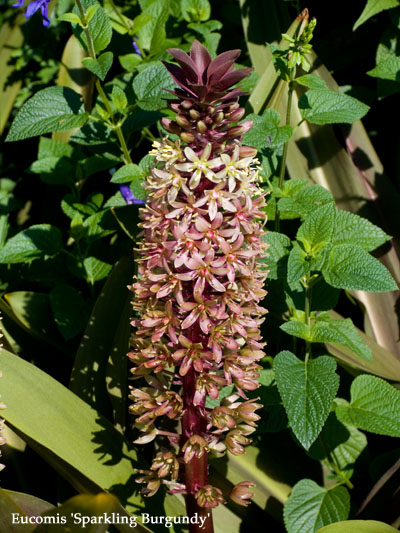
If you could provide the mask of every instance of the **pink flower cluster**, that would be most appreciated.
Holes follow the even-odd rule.
[[[134,364],[133,377],[146,379],[147,387],[131,388],[131,413],[136,416],[136,427],[142,432],[136,443],[150,442],[158,435],[169,441],[170,451],[158,453],[150,469],[142,472],[140,482],[146,483],[145,495],[153,495],[162,482],[172,491],[190,493],[201,507],[214,507],[225,500],[220,490],[208,484],[207,457],[208,453],[221,454],[227,450],[235,455],[243,453],[259,418],[255,411],[261,406],[246,397],[246,391],[257,390],[260,366],[257,362],[265,356],[259,328],[266,310],[259,305],[266,293],[263,287],[267,273],[259,259],[265,255],[264,229],[265,203],[263,191],[258,185],[256,150],[240,144],[241,135],[252,126],[247,123],[234,125],[243,113],[237,102],[240,92],[217,88],[218,79],[199,95],[192,88],[199,80],[187,70],[172,65],[176,80],[186,84],[184,89],[177,89],[169,106],[179,114],[175,122],[168,121],[164,126],[179,135],[180,139],[156,141],[150,154],[155,157],[155,165],[147,179],[148,200],[140,214],[142,231],[140,235],[138,277],[132,288],[134,295],[133,306],[138,315],[131,324],[136,328],[129,357]],[[223,61],[218,57],[212,62],[206,49],[195,41],[190,56],[174,49],[169,52],[181,63],[190,61],[199,78],[207,80],[204,71],[218,72],[232,84],[244,76],[232,76],[233,63],[238,51],[229,52]],[[242,482],[232,491],[232,499],[243,505],[248,504],[250,482]],[[207,407],[207,397],[217,400],[221,387],[235,386],[235,391],[213,408]]]

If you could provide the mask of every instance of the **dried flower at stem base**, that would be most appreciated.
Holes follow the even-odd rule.
[[[250,121],[237,124],[245,112],[237,103],[242,91],[230,88],[249,73],[249,69],[232,70],[240,50],[225,52],[213,60],[204,46],[195,40],[188,55],[179,49],[168,50],[178,64],[164,63],[179,87],[171,92],[170,108],[177,113],[176,119],[162,121],[164,129],[179,135],[180,139],[156,141],[150,154],[155,157],[155,165],[147,179],[147,204],[140,212],[142,231],[138,245],[139,263],[138,276],[132,287],[134,294],[133,307],[137,314],[132,323],[136,329],[129,356],[134,365],[133,378],[146,378],[148,386],[131,389],[131,413],[137,416],[136,425],[143,434],[143,441],[150,440],[157,434],[171,445],[170,467],[158,453],[150,471],[139,480],[147,483],[146,495],[156,491],[155,474],[164,484],[169,473],[173,482],[180,481],[186,494],[188,509],[211,508],[225,501],[222,492],[208,484],[207,456],[211,451],[221,454],[226,449],[235,454],[243,453],[259,417],[255,412],[260,406],[247,398],[246,392],[258,388],[259,360],[265,355],[259,329],[266,310],[259,305],[266,293],[263,287],[267,273],[259,259],[265,255],[266,246],[264,241],[265,203],[263,191],[258,185],[256,149],[241,145],[241,136],[253,126]],[[237,392],[223,401],[220,407],[209,409],[206,404],[207,397],[218,398],[220,387],[233,384]],[[243,501],[248,500],[248,484],[233,490],[233,498]],[[171,421],[163,425],[165,414]]]

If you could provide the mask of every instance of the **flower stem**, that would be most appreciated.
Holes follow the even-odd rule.
[[[200,524],[190,524],[189,529],[189,533],[213,533],[213,521],[211,511],[206,508],[199,506],[194,496],[194,492],[208,484],[208,468],[207,453],[204,453],[200,458],[195,456],[185,465],[185,471],[184,476],[187,492],[185,498],[187,514],[190,518],[197,513],[199,517],[205,517],[204,525],[201,529]],[[194,406],[193,402],[196,386],[196,379],[195,372],[192,367],[183,379],[183,389],[184,411],[182,426],[182,446],[193,435],[200,435],[206,431],[207,420],[202,416],[200,411],[205,405]]]
[[[98,78],[97,77],[95,82],[96,88],[99,94],[110,117],[111,124],[117,135],[124,157],[126,163],[131,164],[132,162],[123,132],[121,126],[115,122],[114,114],[109,101]],[[80,15],[81,20],[87,41],[89,53],[92,59],[96,60],[96,53],[93,42],[86,19],[85,12],[82,5],[81,0],[76,0],[76,2]]]
[[[296,68],[290,69],[290,78],[288,84],[288,100],[287,104],[285,125],[290,127],[291,118],[291,114],[293,95],[293,80],[296,75]],[[279,189],[283,188],[284,179],[286,168],[286,162],[288,150],[289,140],[284,143],[279,178]],[[280,212],[277,207],[275,217],[275,230],[278,231],[280,230]]]

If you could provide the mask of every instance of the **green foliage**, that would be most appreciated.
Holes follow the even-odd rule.
[[[274,359],[274,368],[276,381],[289,421],[289,425],[304,448],[308,449],[318,436],[327,418],[339,385],[339,376],[335,373],[336,363],[332,358],[325,356],[306,362],[302,361],[289,351],[282,351]]]
[[[87,12],[94,5],[96,9],[88,24],[89,30],[93,43],[94,49],[97,54],[106,48],[111,41],[112,33],[111,23],[105,11],[96,0],[81,0],[83,7]],[[85,33],[80,25],[75,25],[73,29],[75,35],[82,45],[82,46],[88,50],[88,45]],[[80,15],[78,7],[75,5],[73,12],[80,17]]]
[[[392,527],[385,523],[372,520],[350,520],[346,521],[338,522],[322,528],[317,533],[393,533],[399,530]]]
[[[291,494],[284,507],[284,520],[288,533],[316,533],[321,527],[347,518],[350,510],[350,497],[347,489],[342,486],[337,486],[328,490],[319,486],[313,481],[309,479],[303,479],[294,486]]]
[[[351,386],[351,401],[349,405],[339,401],[336,406],[336,413],[340,421],[366,431],[396,437],[400,437],[400,392],[392,386],[383,380],[377,377],[369,375],[364,375],[356,377]]]
[[[20,263],[48,256],[52,256],[60,252],[62,248],[62,236],[60,231],[57,227],[46,224],[39,224],[31,226],[27,229],[20,232],[16,235],[8,240],[0,252],[0,263]]]
[[[181,0],[180,3],[181,5],[182,15],[185,20],[189,22],[201,22],[206,21],[210,18],[211,10],[211,6],[208,0]]]
[[[323,275],[326,281],[334,287],[355,290],[361,290],[375,292],[379,292],[397,290],[397,285],[388,270],[376,259],[370,255],[360,245],[342,244],[333,247],[330,253],[326,264],[322,270]]]
[[[102,54],[96,59],[93,59],[89,57],[83,58],[82,62],[85,67],[103,81],[112,65],[113,60],[113,56],[112,52],[106,52]]]
[[[385,10],[391,9],[399,6],[400,5],[398,0],[368,0],[361,14],[355,23],[353,27],[353,31],[363,24],[369,19],[375,15]]]
[[[269,146],[275,148],[285,143],[292,135],[294,129],[289,126],[280,126],[281,117],[278,112],[272,109],[266,109],[262,116],[251,114],[246,117],[246,120],[253,120],[253,128],[243,136],[243,143],[247,145],[252,146],[260,150]]]
[[[16,141],[43,134],[55,131],[64,131],[73,128],[79,128],[88,120],[88,113],[83,112],[81,103],[80,96],[72,90],[66,87],[50,87],[40,91],[24,104],[13,122],[7,137],[5,141]]]
[[[175,87],[175,84],[164,66],[159,64],[155,64],[148,67],[136,76],[133,83],[133,88],[138,98],[138,104],[141,109],[148,110],[154,110],[161,109],[166,107],[165,101],[166,95],[164,89],[171,89]]]
[[[352,97],[341,93],[336,93],[330,89],[311,89],[302,96],[299,101],[299,107],[302,118],[313,124],[351,123],[362,118],[368,112],[369,108],[367,105]]]
[[[66,340],[73,338],[84,329],[88,318],[87,307],[81,295],[77,290],[70,286],[60,284],[55,287],[49,295],[51,307],[54,315],[54,319],[59,331]]]

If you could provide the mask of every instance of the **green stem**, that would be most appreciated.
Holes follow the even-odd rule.
[[[96,88],[99,94],[110,117],[111,124],[117,135],[124,156],[125,162],[131,164],[132,162],[126,142],[122,130],[121,125],[116,123],[114,114],[109,101],[98,78],[96,78]],[[77,5],[87,41],[89,53],[92,59],[96,60],[96,54],[93,42],[86,19],[85,13],[82,5],[81,0],[76,0]]]
[[[293,95],[294,90],[293,85],[293,81],[296,75],[296,67],[291,70],[289,75],[288,90],[288,100],[287,104],[285,125],[290,127],[291,118],[291,114]],[[286,163],[288,151],[289,140],[284,143],[279,178],[279,189],[282,189],[283,186],[286,167]],[[280,212],[278,208],[277,208],[275,216],[275,231],[280,231]]]

